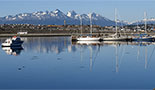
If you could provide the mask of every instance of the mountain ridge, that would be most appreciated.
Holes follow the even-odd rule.
[[[109,19],[100,15],[95,13],[83,14],[79,14],[74,11],[74,10],[66,12],[68,13],[66,14],[65,14],[61,11],[58,9],[57,9],[53,11],[40,11],[29,13],[22,13],[14,15],[9,15],[4,17],[0,17],[0,24],[37,24],[50,25],[54,24],[55,25],[63,25],[64,23],[64,19],[66,22],[66,24],[73,25],[79,25],[80,23],[80,18],[81,16],[84,25],[89,25],[90,23],[90,15],[92,15],[92,22],[94,25],[107,26],[115,25],[115,21]]]
[[[62,10],[57,9],[53,11],[38,11],[30,13],[21,13],[14,15],[7,15],[9,16],[0,17],[0,24],[33,24],[38,25],[36,24],[47,25],[63,25],[64,23],[64,19],[66,22],[66,24],[73,25],[79,25],[80,23],[80,18],[81,16],[84,25],[90,25],[90,15],[92,15],[92,22],[94,25],[105,26],[113,26],[115,25],[115,21],[114,21],[102,16],[102,15],[94,13],[93,11],[93,13],[83,14],[79,14],[74,11],[75,10],[70,11],[69,10],[66,14],[61,11]],[[118,25],[135,25],[144,24],[144,20],[137,21],[131,22],[130,23],[126,21],[122,21],[118,20]],[[149,24],[155,24],[155,18],[150,18],[152,19],[148,19],[147,22]]]

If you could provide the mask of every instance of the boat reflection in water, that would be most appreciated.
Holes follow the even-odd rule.
[[[2,47],[2,51],[3,50],[7,53],[5,54],[17,56],[20,55],[20,54],[23,49],[23,47],[21,46],[19,47]]]
[[[151,45],[155,44],[154,42],[134,42],[120,41],[101,41],[103,42],[97,41],[79,41],[75,42],[72,42],[72,45],[97,45],[104,46],[109,45],[107,46],[112,45],[141,45],[139,46]]]
[[[140,47],[140,46],[144,49],[145,46],[145,52],[144,50],[145,56],[144,55],[145,59],[145,66],[144,64],[145,70],[148,66],[148,56],[147,54],[148,52],[146,47],[150,45],[152,45],[155,43],[151,42],[134,42],[118,41],[102,41],[104,42],[96,41],[79,41],[75,42],[72,42],[72,45],[78,45],[79,47],[81,52],[79,53],[81,53],[80,56],[82,58],[80,58],[82,62],[83,56],[84,58],[83,53],[84,51],[80,49],[84,49],[87,48],[89,49],[90,55],[86,57],[89,57],[90,61],[89,59],[89,65],[90,71],[92,70],[95,60],[96,59],[98,55],[96,54],[100,53],[100,48],[104,47],[102,46],[107,46],[111,48],[112,46],[114,49],[115,50],[111,53],[112,55],[110,56],[114,55],[115,59],[114,57],[115,64],[114,67],[115,65],[115,72],[118,73],[119,71],[119,69],[121,65],[120,65],[122,60],[124,59],[128,59],[125,57],[126,51],[127,53],[126,48],[127,45],[133,46],[137,46]],[[140,53],[138,53],[137,56],[138,58]],[[136,52],[140,52],[141,51],[136,50],[138,51]],[[142,53],[143,55],[143,52]],[[152,54],[151,55],[152,57]]]
[[[89,58],[89,70],[92,71],[93,66],[97,56],[100,49],[100,47],[99,47],[101,43],[100,41],[78,41],[76,42],[72,42],[73,45],[79,45],[80,47],[80,58],[82,63],[83,59],[83,50],[82,49],[87,47],[88,48],[90,53]]]
[[[103,42],[95,41],[76,41],[78,42],[74,42],[71,44],[80,45],[82,47],[83,46],[87,46],[88,47],[90,51],[90,53],[89,58],[90,56],[89,60],[90,58],[89,63],[89,67],[91,72],[93,67],[96,57],[97,58],[98,55],[97,54],[99,53],[100,49],[100,45],[103,46],[103,45],[107,45],[110,46],[108,45],[114,46],[116,50],[114,51],[116,52],[115,55],[116,59],[115,57],[116,61],[116,72],[118,72],[119,67],[118,62],[119,64],[118,51],[118,45],[123,44],[127,44],[127,42],[113,41],[107,41]],[[82,49],[81,51],[81,54],[80,55],[82,60],[83,55],[82,57],[83,53],[82,55]],[[97,49],[94,49],[94,47],[93,46],[97,47],[96,48]],[[95,52],[97,53],[94,53],[94,51],[95,50],[98,50],[96,51]]]

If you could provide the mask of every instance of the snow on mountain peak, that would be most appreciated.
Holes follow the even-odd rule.
[[[93,12],[94,13],[90,13],[89,12],[88,17],[93,19],[94,20],[98,20],[104,18],[105,19],[107,18],[105,18],[100,15]]]
[[[56,11],[52,11],[55,13],[63,13],[58,9],[54,10]]]
[[[68,12],[67,11],[67,16],[70,17],[74,18],[76,14],[77,16],[77,13],[73,10]]]

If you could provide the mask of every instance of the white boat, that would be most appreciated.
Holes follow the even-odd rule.
[[[90,35],[84,36],[79,36],[78,38],[77,36],[77,41],[100,41],[102,39],[100,37],[96,37],[92,36],[92,24],[91,15],[90,17]],[[81,35],[82,35],[82,17],[81,19]]]
[[[14,36],[14,37],[8,39],[7,38],[3,44],[2,42],[2,47],[17,47],[22,45],[24,41],[22,41],[20,37],[18,37]]]
[[[99,41],[100,39],[100,37],[96,37],[88,36],[81,36],[76,39],[79,41]]]
[[[116,13],[117,13],[115,8],[115,23],[116,27],[115,25],[116,33],[115,34],[107,37],[103,37],[103,41],[127,41],[128,39],[129,38],[125,36],[121,36],[121,35],[122,34],[118,33],[117,26],[117,18]]]

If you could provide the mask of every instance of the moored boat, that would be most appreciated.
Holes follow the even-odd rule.
[[[101,38],[97,36],[93,36],[92,33],[93,33],[92,26],[92,19],[91,21],[92,16],[90,14],[90,34],[88,35],[83,36],[82,31],[82,18],[80,16],[81,26],[81,35],[77,37],[76,36],[74,40],[72,37],[72,40],[81,41],[100,41],[101,39]]]
[[[128,37],[123,36],[119,36],[116,34],[106,37],[103,38],[103,41],[128,41],[129,40]]]
[[[87,36],[81,36],[76,39],[79,41],[100,41],[100,37]]]
[[[17,47],[22,45],[24,41],[22,41],[20,37],[15,36],[13,37],[8,39],[7,38],[3,44],[2,42],[2,47]]]
[[[135,37],[131,40],[134,41],[145,41],[148,42],[146,41],[150,42],[155,41],[155,37],[147,35],[145,35],[143,36]]]
[[[135,37],[134,36],[132,40],[135,41],[140,41],[151,42],[155,41],[155,36],[150,36],[152,35],[147,34],[147,16],[146,12],[144,12],[144,16],[145,26],[145,34],[143,35],[144,34],[139,34],[139,36]]]
[[[128,41],[130,39],[126,36],[122,36],[119,32],[118,34],[117,23],[117,12],[115,8],[115,27],[116,33],[113,35],[106,37],[102,37],[102,40],[105,41]]]

